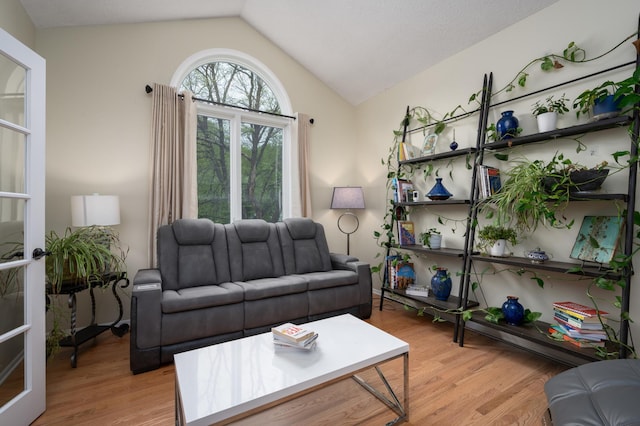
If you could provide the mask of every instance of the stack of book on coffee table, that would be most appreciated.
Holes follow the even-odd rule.
[[[276,350],[296,350],[309,351],[315,348],[318,334],[312,331],[291,323],[286,323],[271,329]]]

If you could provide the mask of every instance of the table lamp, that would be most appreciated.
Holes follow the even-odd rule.
[[[334,187],[330,209],[365,209],[364,196],[362,187]],[[337,223],[339,230],[347,236],[347,254],[350,254],[350,234],[356,232],[359,227],[359,219],[352,211],[347,211],[339,216]],[[354,217],[355,223],[355,228],[350,231],[345,231],[341,225],[341,221],[345,215]]]
[[[71,204],[72,226],[79,227],[91,226],[95,225],[100,226],[110,226],[120,224],[120,220],[119,197],[112,195],[100,195],[96,193],[92,195],[80,195],[71,197]]]

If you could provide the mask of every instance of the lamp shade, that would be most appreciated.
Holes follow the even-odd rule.
[[[77,227],[97,225],[100,226],[108,226],[120,224],[119,196],[94,194],[92,195],[87,195],[71,196],[72,225]]]
[[[334,187],[331,205],[331,209],[365,209],[364,196],[362,187]]]

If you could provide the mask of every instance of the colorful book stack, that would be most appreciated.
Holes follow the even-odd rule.
[[[318,334],[312,331],[303,328],[297,325],[290,323],[286,323],[271,329],[276,350],[296,350],[309,351],[315,348]]]
[[[603,347],[607,338],[606,333],[602,325],[601,319],[604,321],[608,312],[600,310],[598,316],[598,311],[591,307],[574,302],[565,301],[553,303],[554,309],[554,318],[558,325],[552,325],[548,331],[553,334],[559,333],[563,339],[579,347]]]

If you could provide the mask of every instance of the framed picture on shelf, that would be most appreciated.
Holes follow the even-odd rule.
[[[439,136],[435,133],[430,133],[425,136],[424,142],[422,148],[422,156],[425,156],[434,154],[438,137]]]
[[[611,262],[617,250],[624,222],[622,216],[585,216],[571,253],[570,257],[574,259],[603,264],[607,264]]]

